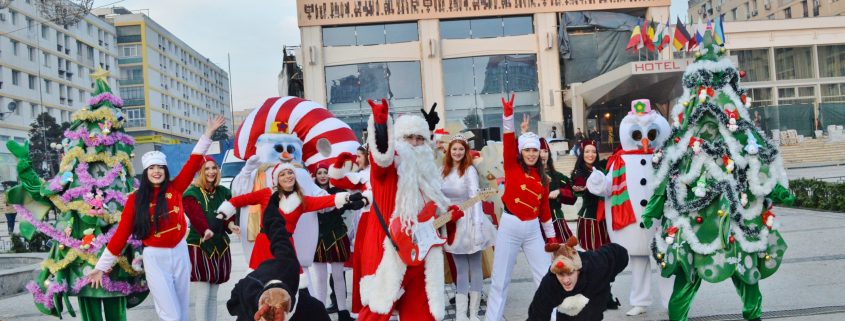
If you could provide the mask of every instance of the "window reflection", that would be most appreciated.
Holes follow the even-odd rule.
[[[533,16],[510,16],[508,17],[500,17],[469,19],[449,20],[440,20],[440,33],[441,39],[476,39],[524,35],[533,33]]]
[[[746,72],[746,77],[742,80],[751,82],[756,81],[765,81],[770,80],[769,61],[769,49],[758,49],[754,50],[734,50],[732,53],[737,56],[740,68]]]
[[[821,77],[841,77],[845,76],[845,45],[832,45],[830,46],[818,46],[818,58]]]
[[[797,47],[795,48],[775,48],[775,56],[777,76],[777,80],[800,79],[813,78],[815,75],[812,60],[812,47]]]
[[[527,114],[532,120],[532,130],[536,130],[536,124],[539,119],[539,96],[537,90],[537,78],[536,59],[535,55],[497,55],[447,59],[443,60],[446,117],[447,121],[462,120],[468,128],[495,127],[501,127],[502,110],[501,105],[501,98],[512,91],[516,93],[515,110],[516,117],[521,120],[523,114]]]
[[[350,26],[326,27],[322,28],[323,45],[328,47],[333,46],[359,46],[409,42],[418,41],[418,29],[416,21],[408,23],[400,23]]]

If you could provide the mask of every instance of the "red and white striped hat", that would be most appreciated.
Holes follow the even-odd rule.
[[[323,106],[315,102],[296,97],[287,96],[268,98],[261,107],[252,111],[237,130],[235,137],[235,156],[241,159],[247,159],[256,153],[255,144],[259,136],[269,131],[274,122],[286,123],[290,133],[294,134],[303,142],[302,159],[306,167],[313,172],[319,162],[333,159],[342,152],[355,153],[360,144],[351,128],[345,123],[337,118]],[[327,158],[317,151],[317,141],[324,138],[330,142],[332,148],[330,154]]]

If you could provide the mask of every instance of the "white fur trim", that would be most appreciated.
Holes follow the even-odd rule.
[[[428,305],[431,313],[435,320],[442,320],[445,315],[445,294],[444,258],[442,248],[437,247],[431,250],[426,257],[424,265],[425,267],[425,288],[428,299]]]
[[[590,193],[599,196],[610,196],[610,186],[606,183],[607,181],[606,176],[600,171],[593,171],[586,181],[586,186]],[[612,168],[612,163],[607,166],[607,168]]]
[[[395,119],[394,139],[399,140],[409,135],[417,135],[425,137],[425,139],[428,143],[431,134],[428,128],[428,124],[425,119],[419,116],[411,114],[405,114]]]
[[[407,267],[401,260],[389,239],[385,237],[383,244],[385,251],[377,268],[375,274],[363,276],[360,281],[360,285],[361,301],[363,306],[369,306],[370,310],[376,313],[382,314],[386,314],[390,313],[394,303],[401,295],[401,284],[405,274]]]
[[[209,148],[212,142],[210,138],[204,135],[199,138],[199,139],[197,143],[193,149],[191,154],[205,155]]]
[[[309,283],[308,270],[307,268],[303,268],[301,273],[299,275],[299,280],[298,289],[305,289],[308,287]]]
[[[395,153],[394,132],[393,134],[394,126],[392,117],[388,116],[387,123],[387,139],[388,147],[385,153],[380,153],[376,145],[375,138],[376,135],[373,117],[371,114],[368,121],[368,136],[367,138],[369,151],[375,164],[381,167],[388,167],[393,162]]]
[[[348,202],[347,198],[349,194],[348,192],[340,192],[335,194],[335,198],[334,200],[336,208],[342,208]]]
[[[503,114],[503,123],[502,121],[503,127],[503,133],[514,132],[515,130],[514,120],[514,116],[513,115],[509,116],[504,116]]]
[[[279,207],[284,213],[291,213],[297,209],[302,203],[302,201],[297,193],[294,192],[287,196],[282,195],[280,200]]]
[[[112,267],[117,261],[118,257],[111,253],[106,247],[93,269],[105,272],[109,271]]]
[[[328,173],[329,178],[339,180],[344,178],[347,174],[351,172],[353,166],[352,161],[346,161],[341,168],[337,168],[334,166],[329,166]]]
[[[226,217],[227,219],[233,216],[237,211],[237,210],[229,201],[225,201],[218,207],[217,212],[219,213],[223,213]]]
[[[589,299],[581,294],[576,295],[568,297],[562,301],[562,302],[557,308],[558,311],[562,313],[573,317],[579,314],[588,303]]]
[[[542,228],[547,238],[552,238],[556,237],[556,232],[554,228],[554,226],[551,219],[549,220],[541,223]]]

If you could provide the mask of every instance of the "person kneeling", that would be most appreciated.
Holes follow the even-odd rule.
[[[594,251],[578,252],[573,248],[579,243],[573,235],[563,244],[546,244],[546,251],[553,253],[554,257],[550,270],[542,280],[529,307],[528,321],[550,320],[552,312],[556,311],[557,321],[568,320],[602,320],[610,289],[610,284],[618,274],[624,270],[628,263],[628,255],[625,248],[615,243],[609,243]]]
[[[255,320],[275,321],[290,320],[309,320],[329,321],[330,319],[323,304],[315,298],[310,296],[307,291],[297,291],[299,287],[300,266],[290,240],[290,235],[285,227],[285,219],[278,211],[278,207],[268,206],[263,215],[263,232],[269,236],[273,258],[263,262],[252,272],[236,284],[226,305],[230,315],[236,316],[238,321]],[[274,193],[268,204],[279,204],[279,199],[278,193]]]

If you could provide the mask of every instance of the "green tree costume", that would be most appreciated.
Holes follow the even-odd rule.
[[[76,315],[68,296],[77,296],[82,320],[95,321],[106,320],[126,320],[125,310],[141,303],[148,293],[140,264],[140,242],[130,242],[114,269],[104,277],[103,287],[96,289],[88,286],[87,274],[92,270],[109,239],[116,229],[128,193],[134,189],[135,182],[131,159],[135,141],[124,133],[121,98],[113,95],[106,81],[108,73],[99,69],[92,77],[96,83],[96,90],[89,102],[90,106],[74,113],[71,126],[64,134],[62,144],[64,152],[58,174],[49,181],[42,180],[32,168],[28,142],[23,145],[8,140],[7,147],[18,160],[17,169],[20,183],[8,192],[9,199],[23,219],[19,230],[28,239],[38,230],[53,239],[51,248],[38,276],[26,286],[34,296],[36,307],[43,313],[61,318],[65,305],[71,317]],[[49,224],[44,216],[53,208],[59,214],[55,224]]]
[[[762,316],[762,296],[757,282],[771,275],[778,269],[787,248],[771,213],[771,205],[778,203],[791,203],[794,198],[787,189],[788,181],[777,148],[750,120],[747,109],[750,103],[745,90],[739,87],[740,74],[724,54],[724,49],[714,45],[712,33],[708,30],[695,62],[687,68],[683,76],[684,94],[670,114],[670,122],[674,122],[672,135],[665,149],[655,152],[656,182],[660,182],[643,215],[646,227],[650,227],[653,219],[660,220],[662,229],[655,236],[652,248],[655,259],[661,264],[663,277],[675,276],[675,284],[669,307],[669,319],[674,320],[687,320],[689,309],[702,280],[714,283],[731,278],[743,303],[743,317],[751,321]]]

